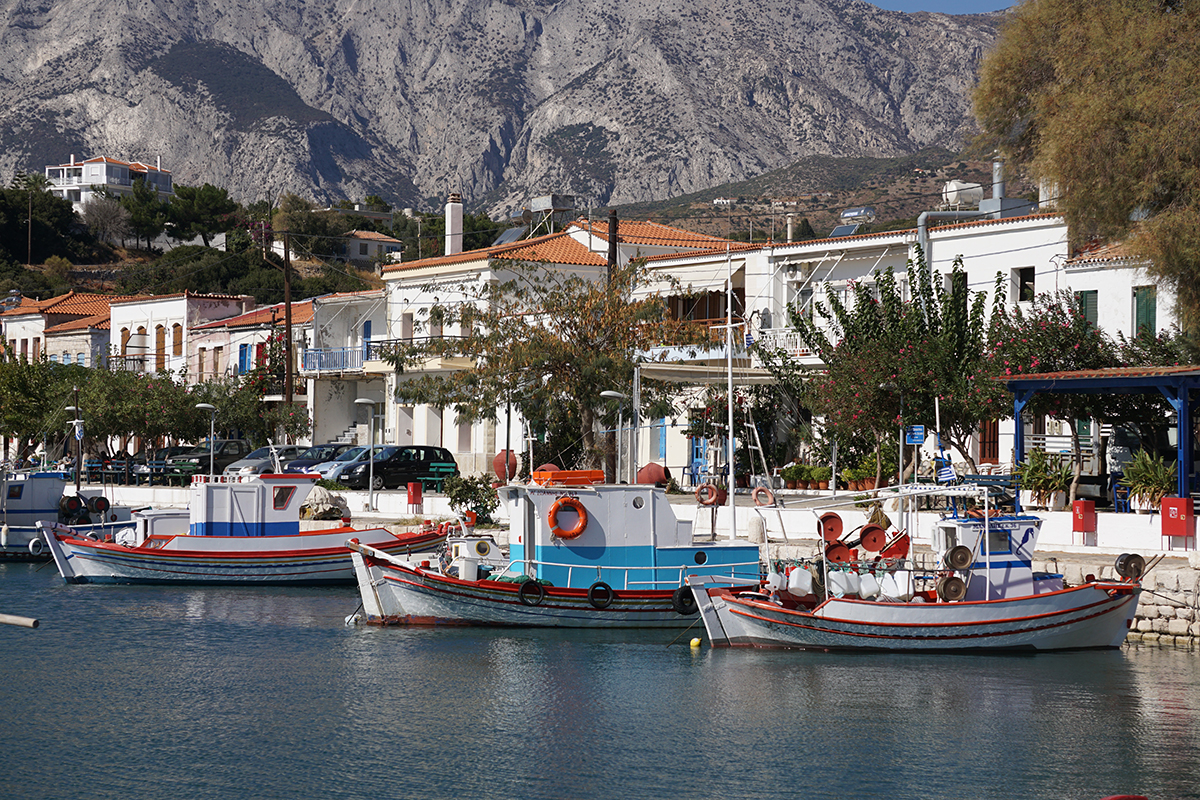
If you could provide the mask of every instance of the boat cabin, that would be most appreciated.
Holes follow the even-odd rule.
[[[300,534],[299,509],[320,476],[313,474],[281,474],[250,476],[195,476],[193,480],[188,534],[192,536],[272,536],[295,535]]]
[[[1004,515],[993,517],[945,517],[935,526],[933,548],[941,562],[954,547],[964,546],[972,553],[969,566],[965,567],[966,601],[989,600],[1026,596],[1062,589],[1062,576],[1033,572],[1032,563],[1042,519],[1029,515]]]
[[[586,588],[599,579],[618,589],[644,590],[680,587],[686,574],[717,574],[758,580],[759,546],[743,540],[693,543],[691,521],[677,519],[664,491],[649,485],[602,485],[603,474],[560,473],[534,473],[534,483],[501,487],[501,496],[509,506],[511,525],[509,548],[511,561],[526,563],[526,573],[561,587]]]

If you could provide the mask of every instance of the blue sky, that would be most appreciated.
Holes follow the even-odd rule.
[[[908,12],[925,11],[955,14],[980,13],[1000,10],[1016,4],[1013,0],[865,0],[877,6],[885,9]]]

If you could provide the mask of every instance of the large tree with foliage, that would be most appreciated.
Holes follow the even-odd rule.
[[[970,444],[981,420],[997,418],[1004,410],[1002,386],[990,379],[986,360],[989,317],[985,293],[970,293],[961,262],[956,261],[948,281],[943,282],[939,273],[928,271],[920,254],[908,264],[908,279],[913,299],[905,300],[891,270],[875,272],[874,285],[859,281],[852,288],[852,304],[845,303],[827,286],[827,301],[814,303],[812,317],[793,308],[791,321],[808,347],[820,356],[826,367],[809,382],[810,403],[841,442],[849,444],[865,435],[876,454],[877,471],[882,471],[884,447],[895,443],[902,412],[904,425],[921,424],[934,428],[936,398],[943,436],[974,469]]]
[[[607,389],[629,393],[637,353],[655,346],[690,344],[706,340],[707,330],[694,322],[673,320],[664,298],[657,294],[629,299],[646,271],[641,261],[616,269],[611,277],[591,278],[543,264],[504,264],[507,277],[492,283],[467,283],[457,288],[463,302],[434,306],[420,324],[461,325],[471,333],[462,337],[430,338],[409,346],[394,348],[387,358],[399,371],[413,371],[413,379],[398,382],[397,399],[454,409],[461,421],[492,419],[508,404],[536,426],[565,412],[572,417],[583,466],[600,466],[604,454],[596,441],[597,412],[617,410],[599,394]],[[461,368],[442,374],[421,374],[420,366],[430,358],[457,359]],[[643,409],[661,408],[666,388],[643,384]]]
[[[138,176],[133,182],[131,193],[120,198],[121,203],[129,213],[129,227],[139,241],[145,239],[146,248],[150,249],[152,240],[164,231],[168,217],[168,204],[158,198],[158,191],[156,187],[147,183],[144,177]]]
[[[239,210],[238,204],[229,197],[227,190],[206,183],[199,187],[175,185],[174,194],[168,208],[166,230],[174,239],[187,240],[199,236],[205,247],[209,246],[214,235],[228,231],[238,223],[235,213]]]
[[[993,51],[984,60],[974,98],[985,141],[1028,168],[1034,177],[1056,186],[1074,243],[1124,238],[1151,263],[1151,272],[1176,292],[1185,322],[1191,327],[1200,317],[1200,4],[1183,0],[1025,0],[1010,16]]]

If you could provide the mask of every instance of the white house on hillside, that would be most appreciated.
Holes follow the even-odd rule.
[[[100,190],[119,196],[131,194],[135,180],[142,178],[148,186],[156,190],[159,201],[168,201],[173,195],[173,185],[171,172],[162,169],[160,159],[153,166],[139,162],[126,162],[104,156],[78,161],[72,153],[70,163],[45,166],[45,175],[50,184],[50,191],[53,195],[72,201],[76,211],[82,211],[84,204]]]
[[[189,358],[188,340],[191,330],[202,324],[243,314],[255,307],[255,299],[249,295],[184,294],[136,297],[114,301],[111,305],[110,342],[111,360],[121,368],[150,373],[165,370],[186,375],[188,384],[227,373],[229,353],[222,348],[216,348],[212,351],[198,350],[193,360]]]

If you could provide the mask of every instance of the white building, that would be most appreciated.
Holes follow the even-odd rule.
[[[210,351],[198,347],[194,353],[189,348],[189,335],[197,326],[243,314],[254,308],[255,299],[247,295],[196,294],[186,291],[180,294],[134,297],[111,302],[110,342],[110,359],[123,369],[149,373],[168,371],[184,376],[189,384],[229,374],[229,352],[222,347],[215,347]]]
[[[69,200],[74,204],[75,210],[81,212],[85,203],[100,190],[119,196],[132,195],[134,182],[139,178],[156,191],[159,200],[166,202],[173,196],[173,185],[171,173],[162,169],[160,159],[153,166],[139,162],[126,162],[102,156],[77,162],[73,153],[70,162],[58,165],[46,165],[45,175],[50,184],[49,191],[55,196]]]

